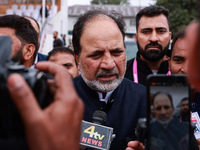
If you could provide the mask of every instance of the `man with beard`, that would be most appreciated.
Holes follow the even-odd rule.
[[[12,51],[11,56],[14,61],[19,61],[19,63],[24,65],[26,67],[31,67],[34,63],[35,58],[37,54],[38,46],[38,37],[37,33],[29,21],[23,17],[22,17],[15,15],[6,15],[0,17],[0,36],[9,36],[12,40]]]
[[[171,45],[171,55],[170,55],[168,63],[169,63],[169,69],[172,75],[173,74],[187,74],[188,72],[188,53],[189,49],[187,47],[188,42],[186,40],[185,32],[185,28],[180,30],[174,35],[173,41]]]
[[[54,62],[60,65],[63,65],[70,74],[72,78],[74,78],[79,75],[79,72],[78,65],[74,56],[74,52],[70,48],[64,47],[57,47],[55,48],[48,53],[48,55],[47,60],[53,62]]]
[[[155,150],[178,150],[189,149],[189,123],[187,122],[180,122],[178,118],[174,117],[173,116],[174,107],[173,104],[171,95],[161,92],[159,92],[154,95],[153,100],[153,106],[155,113],[155,121],[151,122],[150,127],[150,149]]]
[[[85,106],[84,120],[91,122],[93,113],[97,110],[103,110],[107,115],[107,119],[105,125],[113,128],[116,135],[111,144],[110,150],[124,150],[127,146],[127,142],[130,140],[136,140],[135,130],[138,118],[145,116],[145,87],[134,83],[124,78],[126,66],[126,57],[124,41],[125,32],[124,31],[124,22],[121,15],[117,13],[112,13],[101,10],[93,10],[85,13],[84,15],[80,16],[74,26],[73,33],[73,38],[72,40],[76,59],[80,67],[81,76],[76,77],[74,80],[74,85],[78,94],[83,101]],[[142,144],[135,141],[128,146],[138,150],[142,150],[143,148]]]
[[[53,33],[54,42],[53,40],[53,48],[58,47],[62,47],[63,46],[63,42],[58,38],[58,33],[59,32],[55,31]]]
[[[150,74],[167,74],[168,72],[168,63],[165,56],[168,50],[169,45],[171,37],[171,33],[169,30],[169,11],[166,9],[162,7],[158,6],[148,6],[150,7],[146,7],[139,12],[136,17],[136,27],[137,33],[134,35],[138,48],[137,56],[127,62],[127,68],[126,72],[125,77],[137,83],[142,83],[140,84],[146,85],[146,77]]]
[[[180,112],[179,119],[182,121],[188,121],[190,118],[190,113],[189,104],[189,100],[186,96],[186,98],[183,98],[181,101]]]
[[[169,69],[172,75],[173,74],[187,74],[189,73],[188,64],[189,56],[189,52],[191,48],[189,47],[188,46],[187,35],[186,37],[185,30],[186,30],[185,28],[180,30],[174,35],[173,41],[171,45],[171,54],[170,58],[168,62],[169,62]],[[197,111],[200,116],[200,93],[192,88],[191,93],[191,98],[192,102],[191,109],[192,112],[196,112]]]
[[[35,19],[31,17],[25,16],[25,19],[29,20],[36,32],[37,32],[38,36],[38,49],[39,51],[40,43],[40,27],[38,23]],[[37,54],[35,58],[33,59],[35,60],[33,65],[30,67],[34,68],[37,62],[42,61],[43,61],[47,60],[47,56],[41,53],[37,52]]]

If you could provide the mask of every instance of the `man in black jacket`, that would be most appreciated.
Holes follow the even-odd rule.
[[[90,11],[79,18],[74,26],[73,33],[73,38],[72,40],[76,59],[80,67],[81,75],[74,79],[74,84],[79,97],[83,100],[85,107],[84,120],[88,121],[92,121],[92,116],[95,110],[101,110],[107,113],[107,117],[106,126],[112,127],[116,136],[111,144],[110,150],[124,150],[127,146],[128,139],[136,140],[135,130],[138,118],[145,117],[145,87],[139,84],[137,84],[124,78],[126,66],[126,56],[124,42],[124,23],[121,15],[114,13],[110,13],[98,10]],[[141,150],[143,146],[135,141],[135,147],[137,150]]]
[[[30,67],[34,64],[35,58],[37,54],[38,48],[38,35],[36,31],[29,20],[28,20],[23,17],[15,15],[6,15],[0,17],[0,35],[5,36],[10,36],[10,37],[12,40],[12,52],[11,56],[14,60],[18,61],[26,67]]]
[[[150,74],[167,74],[168,72],[168,63],[166,57],[166,53],[168,52],[168,48],[170,43],[171,36],[171,32],[169,30],[169,11],[166,9],[162,7],[158,6],[148,6],[150,7],[146,7],[139,12],[136,17],[136,28],[137,32],[134,36],[138,47],[138,52],[136,58],[131,59],[127,63],[127,68],[126,72],[125,77],[137,83],[142,83],[140,84],[146,85],[146,77]]]
[[[47,56],[43,54],[38,52],[38,51],[40,47],[40,27],[37,21],[33,18],[26,16],[27,17],[23,17],[28,20],[29,20],[31,24],[37,33],[38,35],[38,44],[37,55],[32,56],[34,57],[34,62],[31,67],[34,68],[37,62],[42,61],[46,61],[47,60]]]

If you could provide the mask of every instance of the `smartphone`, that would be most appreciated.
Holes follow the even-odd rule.
[[[190,117],[190,89],[188,84],[186,80],[186,75],[151,75],[147,77],[147,146],[146,144],[147,150],[191,150],[190,147],[191,128]]]

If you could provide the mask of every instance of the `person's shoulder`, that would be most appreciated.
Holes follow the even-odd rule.
[[[146,89],[147,88],[143,85],[139,83],[136,83],[126,78],[124,78],[122,84],[123,82],[124,87],[127,89],[139,91],[145,91]]]
[[[126,78],[123,79],[124,84],[126,84],[132,86],[144,88],[147,88],[145,86],[139,83],[135,83],[135,82]]]
[[[80,74],[79,76],[78,76],[74,78],[73,79],[74,84],[80,83],[83,79],[82,78]]]
[[[38,52],[38,61],[43,61],[47,60],[47,55],[43,54]]]
[[[81,75],[78,76],[74,78],[73,79],[73,83],[76,90],[80,89],[83,85],[82,81],[83,82],[82,76],[81,78]]]
[[[132,65],[135,58],[133,58],[127,61],[127,66],[128,66]]]

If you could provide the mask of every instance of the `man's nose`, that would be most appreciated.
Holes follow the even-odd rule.
[[[154,31],[153,31],[150,36],[149,40],[152,42],[157,42],[158,40],[158,36],[156,32]]]
[[[112,54],[105,54],[105,55],[102,60],[100,67],[103,69],[105,69],[109,70],[114,68],[115,66],[115,62],[112,56],[110,55]]]
[[[181,69],[181,73],[183,74],[187,74],[188,72],[188,65],[187,60],[183,65]]]
[[[166,114],[166,109],[162,107],[160,112],[162,113],[160,114]]]

